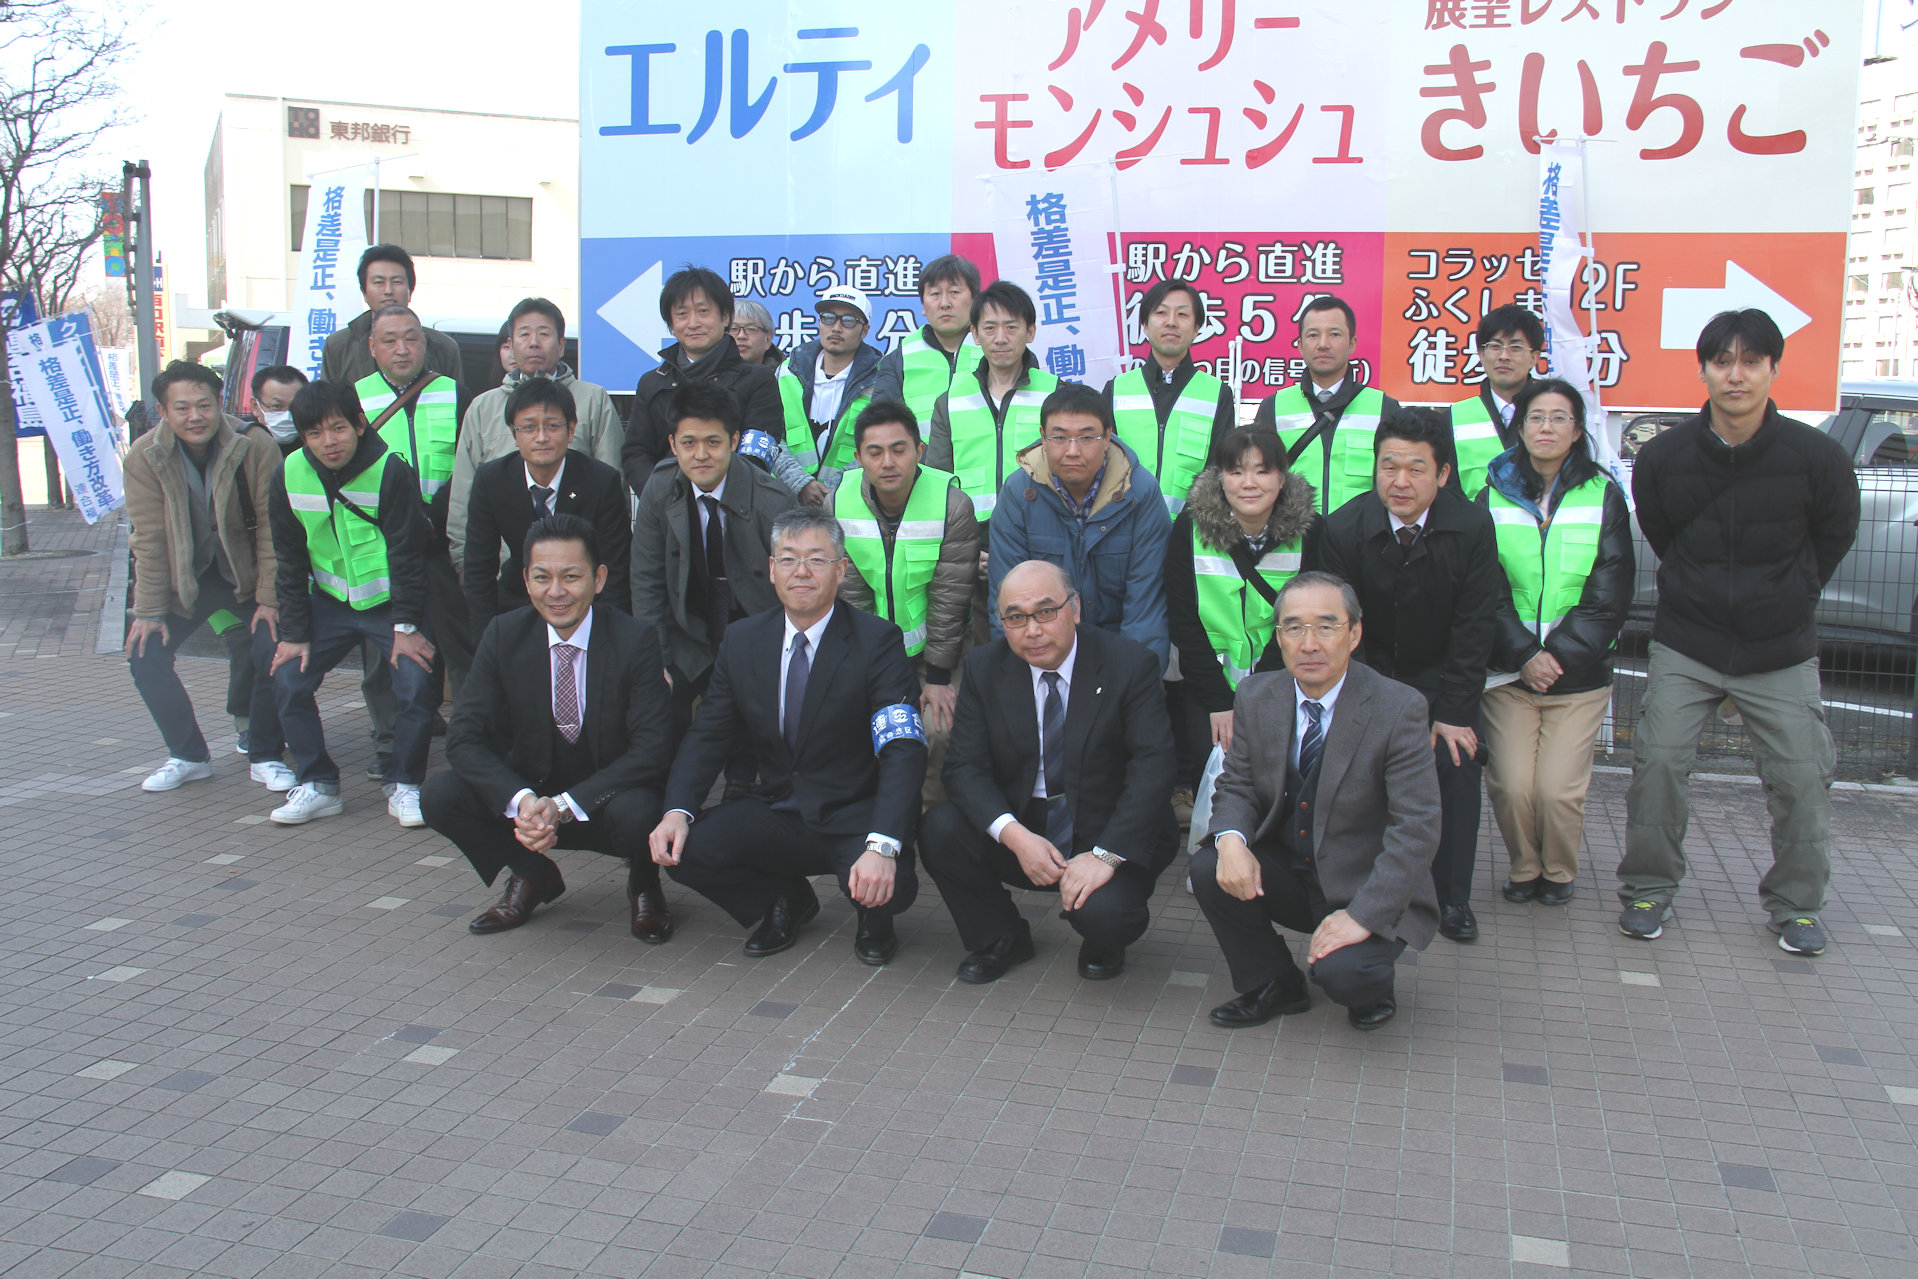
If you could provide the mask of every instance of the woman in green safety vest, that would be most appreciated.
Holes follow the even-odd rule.
[[[1318,537],[1324,519],[1316,511],[1315,488],[1303,475],[1287,470],[1285,449],[1276,431],[1234,427],[1220,438],[1211,465],[1194,479],[1185,507],[1174,523],[1166,555],[1166,589],[1169,635],[1178,652],[1180,679],[1167,685],[1180,766],[1178,785],[1195,787],[1210,747],[1230,748],[1235,689],[1248,673],[1284,669],[1275,633],[1273,602],[1278,590],[1300,571],[1318,566]]]
[[[1594,461],[1585,429],[1586,411],[1580,392],[1562,380],[1546,379],[1531,382],[1514,400],[1521,441],[1491,461],[1480,497],[1495,521],[1499,559],[1510,589],[1500,611],[1499,632],[1482,707],[1488,749],[1487,788],[1512,863],[1503,890],[1507,901],[1561,904],[1572,898],[1595,742],[1609,712],[1614,648],[1632,596],[1635,569],[1630,513],[1621,487]]]

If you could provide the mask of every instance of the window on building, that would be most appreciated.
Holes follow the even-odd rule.
[[[1886,292],[1896,292],[1903,288],[1902,271],[1891,271],[1883,274],[1881,280],[1881,289]]]
[[[1856,206],[1867,206],[1875,204],[1875,188],[1869,187],[1857,188],[1856,195]]]
[[[377,234],[372,234],[373,194],[367,193],[364,215],[371,241],[397,244],[415,256],[531,260],[531,198],[390,190],[380,190]],[[292,252],[301,251],[309,187],[294,185],[290,198]]]
[[[1880,359],[1875,362],[1876,376],[1882,378],[1897,377],[1897,361],[1893,359]]]
[[[1848,277],[1848,288],[1850,293],[1862,295],[1869,291],[1868,276],[1863,274],[1855,274]]]
[[[1914,138],[1907,136],[1892,139],[1890,145],[1890,156],[1895,157],[1910,157],[1914,155]]]

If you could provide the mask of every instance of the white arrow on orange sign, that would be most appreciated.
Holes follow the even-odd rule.
[[[1663,293],[1661,324],[1661,348],[1692,350],[1705,324],[1720,311],[1754,308],[1766,311],[1787,337],[1809,323],[1812,317],[1734,262],[1726,260],[1724,288],[1666,288]]]

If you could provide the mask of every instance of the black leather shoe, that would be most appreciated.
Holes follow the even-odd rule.
[[[896,954],[899,947],[891,916],[874,916],[862,911],[853,948],[855,958],[867,965],[875,967],[884,966]]]
[[[1123,947],[1107,951],[1097,950],[1087,943],[1081,946],[1078,961],[1078,972],[1082,979],[1090,981],[1104,981],[1117,977],[1123,970],[1125,962],[1125,952]]]
[[[1551,881],[1544,881],[1541,885],[1537,900],[1541,903],[1551,905],[1561,905],[1570,901],[1575,894],[1575,882],[1560,883]]]
[[[1280,1016],[1305,1012],[1311,1007],[1311,1000],[1303,976],[1295,970],[1274,979],[1263,986],[1214,1008],[1209,1015],[1213,1024],[1230,1029],[1254,1027]]]
[[[468,922],[469,931],[483,935],[512,929],[524,925],[538,906],[552,902],[565,892],[564,880],[556,871],[548,881],[532,881],[510,873],[501,899],[493,906]]]
[[[663,944],[673,937],[675,923],[659,886],[650,886],[636,891],[629,890],[628,895],[630,910],[630,932],[633,937],[651,945]]]
[[[1383,1026],[1392,1020],[1396,1013],[1395,997],[1388,997],[1369,1006],[1348,1008],[1348,1020],[1354,1028],[1363,1031],[1370,1031]]]
[[[958,980],[972,984],[986,984],[995,981],[1013,967],[1034,958],[1035,952],[1029,929],[1022,927],[1017,933],[1000,939],[987,948],[970,953],[959,965],[956,974]]]
[[[1441,906],[1440,934],[1456,942],[1465,943],[1475,942],[1479,936],[1479,929],[1474,915],[1469,905]]]
[[[1543,882],[1539,877],[1527,880],[1508,880],[1502,887],[1501,892],[1506,901],[1516,903],[1523,903],[1537,898]]]
[[[798,928],[819,914],[819,901],[808,883],[802,880],[803,896],[797,888],[779,894],[762,923],[744,944],[744,953],[750,957],[761,958],[790,949],[795,943]]]

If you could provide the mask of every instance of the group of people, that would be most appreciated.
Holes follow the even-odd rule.
[[[344,811],[314,699],[323,676],[357,650],[389,814],[447,836],[503,895],[468,925],[479,934],[519,927],[565,891],[554,849],[587,849],[626,859],[632,935],[655,945],[674,935],[661,870],[749,928],[748,956],[783,952],[820,907],[809,877],[832,874],[856,911],[856,958],[888,963],[924,863],[962,936],[961,980],[990,983],[1036,952],[1010,888],[1056,891],[1087,981],[1120,974],[1195,801],[1190,886],[1225,952],[1237,996],[1211,1014],[1222,1027],[1253,1026],[1309,1005],[1307,974],[1365,1030],[1395,1015],[1394,963],[1405,947],[1478,938],[1471,901],[1483,779],[1511,860],[1504,897],[1555,906],[1574,895],[1586,790],[1635,575],[1630,509],[1592,450],[1577,389],[1533,374],[1545,335],[1532,312],[1505,305],[1479,326],[1480,392],[1447,410],[1403,407],[1353,376],[1357,317],[1337,296],[1308,300],[1297,321],[1309,378],[1263,402],[1244,427],[1226,386],[1191,360],[1204,302],[1189,283],[1160,281],[1141,300],[1148,357],[1098,391],[1038,368],[1033,300],[951,255],[922,271],[923,327],[886,355],[866,343],[870,301],[846,286],[820,296],[818,336],[780,358],[716,273],[689,266],[665,281],[659,309],[675,340],[638,384],[627,419],[562,363],[565,317],[541,298],[513,309],[507,381],[466,401],[454,348],[411,311],[412,261],[384,244],[358,266],[369,311],[328,341],[320,381],[279,366],[254,376],[252,425],[222,415],[216,374],[179,361],[154,381],[162,426],[134,446],[125,469],[136,571],[128,659],[170,753],[145,788],[168,791],[213,771],[172,654],[209,619],[233,618],[253,677],[228,689],[253,779],[284,795],[271,820],[292,825]],[[1620,876],[1623,932],[1655,939],[1685,874],[1686,780],[1705,717],[1726,697],[1744,713],[1774,816],[1775,865],[1759,891],[1784,948],[1822,951],[1832,745],[1819,714],[1813,605],[1856,532],[1858,489],[1842,449],[1770,405],[1784,337],[1759,310],[1714,318],[1697,342],[1708,405],[1639,453],[1632,486],[1661,585]],[[427,777],[427,752],[447,687],[446,770]],[[1303,972],[1273,925],[1309,934]]]

